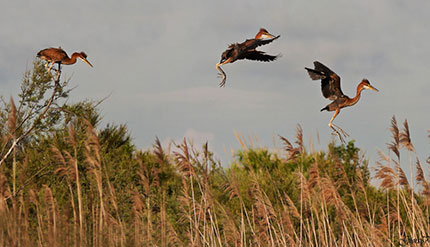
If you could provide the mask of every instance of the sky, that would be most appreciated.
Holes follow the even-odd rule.
[[[0,0],[0,95],[16,97],[25,70],[30,68],[37,52],[43,48],[60,46],[70,54],[76,51],[85,51],[94,69],[79,61],[73,66],[64,66],[63,75],[71,78],[70,87],[75,87],[70,96],[70,102],[107,99],[100,105],[103,123],[126,124],[137,147],[145,150],[153,145],[156,135],[165,145],[171,140],[179,142],[185,137],[192,139],[197,147],[207,141],[217,158],[227,163],[233,160],[230,149],[239,149],[240,145],[235,136],[235,131],[247,139],[251,137],[257,141],[256,146],[272,148],[280,145],[278,135],[294,140],[297,124],[302,126],[306,143],[312,137],[317,148],[324,150],[330,142],[336,139],[327,125],[333,113],[319,111],[330,102],[322,97],[319,81],[311,81],[303,67],[313,67],[313,61],[319,60],[341,76],[342,91],[351,97],[355,95],[357,84],[365,77],[381,92],[364,91],[358,105],[343,109],[334,122],[350,134],[348,140],[354,140],[373,166],[378,157],[377,149],[387,152],[387,144],[392,140],[389,130],[391,118],[394,114],[400,125],[406,118],[409,123],[412,141],[423,163],[429,154],[429,139],[427,135],[430,128],[429,100],[430,88],[427,76],[430,64],[429,1],[371,0],[349,1],[344,0],[244,1],[227,0],[207,1],[184,0],[180,1],[115,1],[111,0],[79,1],[38,0],[16,1]],[[277,61],[266,63],[250,61],[239,61],[222,67],[227,74],[226,88],[220,88],[215,65],[229,44],[254,37],[262,26],[272,34],[281,36],[278,40],[259,48],[269,54],[282,54]]]

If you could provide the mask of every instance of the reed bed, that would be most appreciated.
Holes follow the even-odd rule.
[[[124,135],[119,137],[123,142],[113,146],[106,133],[100,132],[88,121],[76,121],[60,132],[46,136],[42,142],[48,150],[18,150],[19,154],[9,159],[0,174],[0,246],[295,246],[405,246],[412,241],[426,240],[429,228],[430,185],[412,144],[407,120],[400,131],[393,116],[391,127],[393,141],[388,144],[387,154],[379,151],[380,160],[376,163],[373,174],[375,182],[371,183],[369,166],[352,142],[345,146],[330,145],[328,150],[309,153],[304,146],[302,129],[297,129],[297,140],[293,143],[281,136],[284,148],[279,154],[270,152],[266,148],[247,147],[236,152],[236,160],[228,167],[222,167],[213,157],[207,145],[196,148],[185,139],[173,152],[165,150],[157,138],[152,149],[145,151],[135,150]],[[415,177],[407,178],[399,155],[404,153],[409,156],[415,171]],[[51,167],[48,172],[27,182],[35,164]],[[110,128],[111,136],[119,128]],[[38,148],[28,145],[26,149]]]
[[[207,143],[201,147],[195,147],[189,139],[165,148],[156,137],[153,147],[142,151],[134,147],[125,125],[109,125],[103,128],[98,127],[100,118],[94,103],[59,104],[55,99],[44,117],[31,115],[35,122],[24,123],[28,110],[22,102],[16,107],[12,98],[0,111],[2,154],[5,158],[0,170],[0,246],[262,246],[428,246],[430,192],[428,170],[419,159],[412,141],[407,120],[400,129],[394,116],[391,121],[392,140],[388,143],[386,152],[378,150],[379,160],[370,166],[352,140],[346,145],[329,144],[326,150],[314,151],[312,141],[306,147],[302,128],[298,126],[294,140],[279,136],[282,147],[281,151],[258,146],[252,139],[248,141],[236,133],[241,149],[234,151],[233,162],[223,165],[215,158]],[[14,141],[25,132],[25,128],[33,128],[42,122],[44,128],[36,128],[18,143]],[[405,168],[411,171],[411,177],[406,176]],[[56,92],[63,92],[60,84]],[[46,105],[41,104],[38,109],[45,109]],[[11,155],[4,156],[9,149]]]

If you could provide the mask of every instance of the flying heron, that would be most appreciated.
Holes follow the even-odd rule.
[[[49,62],[50,64],[48,71],[48,73],[51,69],[54,63],[63,64],[68,65],[76,63],[77,58],[79,58],[90,66],[93,67],[93,66],[87,59],[86,60],[87,56],[84,52],[74,52],[70,58],[64,50],[60,48],[47,48],[42,50],[37,53],[37,57],[39,57]]]
[[[279,55],[275,56],[267,54],[261,51],[256,50],[257,47],[263,45],[267,44],[279,38],[280,35],[276,36],[276,37],[268,32],[268,31],[262,27],[256,35],[254,39],[248,39],[242,43],[235,43],[230,45],[227,50],[223,52],[221,58],[220,62],[216,64],[216,69],[220,72],[219,74],[222,78],[220,85],[222,88],[225,84],[226,78],[226,74],[221,68],[222,65],[235,62],[237,60],[246,59],[260,61],[269,62],[278,59]]]
[[[339,113],[342,108],[347,107],[354,105],[359,101],[362,90],[366,89],[370,89],[378,92],[379,90],[370,85],[369,81],[366,79],[362,80],[357,87],[356,91],[356,95],[353,99],[343,94],[340,84],[340,78],[337,74],[321,63],[315,60],[314,65],[315,69],[305,68],[308,72],[309,75],[312,80],[321,80],[321,88],[323,96],[328,99],[333,101],[321,110],[322,111],[326,110],[329,111],[335,111],[335,112],[328,125],[329,127],[333,129],[335,133],[344,144],[345,142],[339,132],[341,132],[345,137],[350,136],[340,128],[332,123],[335,118]]]

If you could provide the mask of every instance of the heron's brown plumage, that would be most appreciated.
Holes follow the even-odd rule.
[[[232,59],[228,63],[232,63],[238,60],[247,59],[251,60],[266,61],[272,61],[279,57],[277,56],[268,55],[264,52],[255,50],[258,47],[270,43],[281,36],[276,37],[271,39],[266,40],[254,39],[249,39],[242,43],[235,43],[230,45],[227,50],[223,52],[221,57],[220,64],[230,58]]]

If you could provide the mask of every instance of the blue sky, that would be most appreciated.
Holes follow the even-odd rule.
[[[198,146],[208,139],[210,147],[222,161],[231,160],[230,148],[240,148],[233,131],[247,137],[258,136],[260,146],[273,147],[273,138],[279,134],[288,138],[294,138],[297,124],[302,126],[306,139],[319,133],[320,147],[324,149],[333,138],[327,124],[333,114],[318,111],[330,102],[321,96],[319,82],[311,81],[303,67],[313,67],[312,62],[318,60],[327,65],[341,77],[343,93],[354,97],[356,87],[362,78],[367,78],[380,92],[364,91],[359,104],[343,110],[334,122],[344,129],[371,160],[371,166],[377,158],[377,149],[386,150],[386,143],[391,141],[389,129],[391,117],[396,114],[399,124],[408,118],[413,142],[423,162],[429,151],[429,139],[426,132],[430,127],[429,101],[430,89],[427,75],[430,61],[429,2],[384,0],[376,1],[313,0],[309,1],[188,1],[37,1],[2,1],[0,12],[0,95],[16,97],[24,71],[29,68],[37,52],[43,48],[60,46],[70,54],[75,51],[85,51],[94,69],[81,62],[64,68],[64,76],[71,76],[71,86],[77,86],[70,98],[71,102],[86,99],[98,100],[110,95],[100,107],[105,123],[126,123],[137,146],[144,149],[152,145],[156,135],[166,144],[169,140],[180,140],[185,136],[192,138]],[[282,38],[260,49],[270,54],[283,54],[279,60],[269,63],[240,61],[223,67],[228,76],[226,88],[218,88],[219,80],[215,66],[221,54],[230,43],[243,41],[254,36],[261,26]]]

